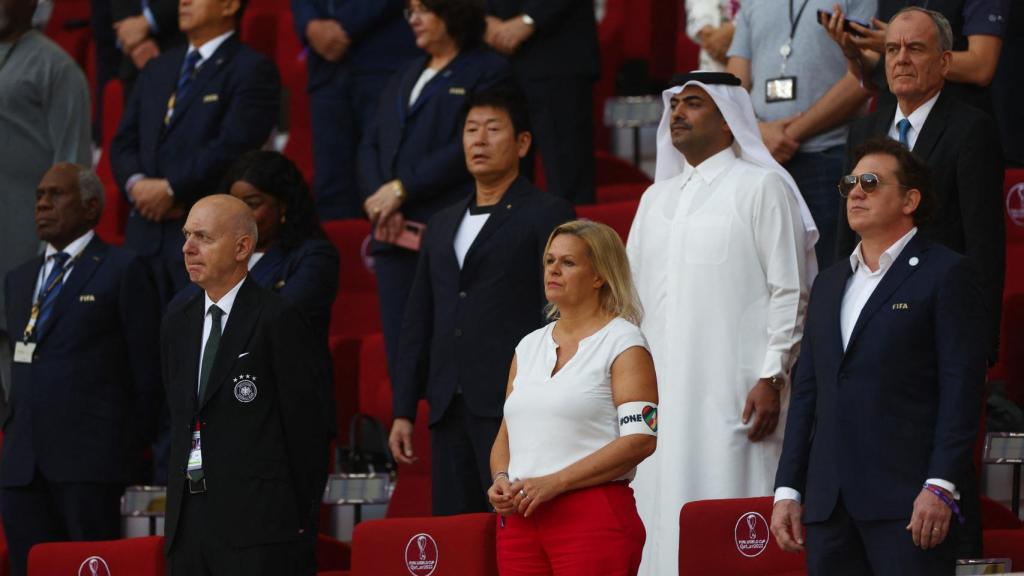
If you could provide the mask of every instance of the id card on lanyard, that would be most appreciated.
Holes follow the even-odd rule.
[[[794,0],[789,0],[789,18],[791,26],[789,37],[779,50],[782,60],[780,76],[766,80],[765,95],[767,103],[795,101],[797,93],[797,77],[786,75],[787,62],[793,51],[793,41],[801,16],[810,0],[804,0],[794,17]]]
[[[42,304],[54,289],[61,285],[62,281],[78,258],[77,254],[64,265],[59,275],[54,278],[48,285],[41,285],[40,290],[32,305],[30,315],[21,340],[16,342],[13,359],[14,363],[22,363],[29,364],[33,362],[37,342],[35,341],[37,324],[39,320]],[[40,273],[42,274],[46,267],[42,267]]]
[[[187,464],[187,471],[191,473],[203,468],[201,441],[201,426],[197,420],[192,436],[192,442]]]

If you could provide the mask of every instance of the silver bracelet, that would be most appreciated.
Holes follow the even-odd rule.
[[[508,473],[505,471],[500,471],[493,476],[492,481],[492,482],[496,482],[498,478],[503,476],[506,480],[510,480]]]

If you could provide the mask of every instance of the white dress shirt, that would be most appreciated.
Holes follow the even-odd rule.
[[[199,370],[197,374],[197,395],[199,388],[199,383],[201,379],[203,356],[205,349],[212,327],[212,317],[209,313],[211,307],[215,304],[223,313],[221,320],[221,330],[222,336],[226,325],[234,302],[238,292],[245,279],[245,277],[216,302],[211,299],[208,293],[204,294],[205,301],[204,310],[204,318],[202,342],[200,347]]]
[[[906,116],[897,104],[895,115],[888,134],[891,139],[899,141],[899,131],[898,126],[899,122],[905,118],[910,121],[911,126],[907,133],[908,149],[913,150],[919,135],[927,119],[939,96],[939,92],[937,94]]]
[[[881,254],[876,271],[871,271],[864,260],[859,242],[849,259],[853,274],[848,279],[841,304],[840,325],[843,349],[846,350],[854,328],[865,305],[887,272],[916,233],[918,229],[914,227]],[[778,487],[775,492],[775,502],[788,499],[799,501],[803,498],[800,492],[790,487]],[[957,496],[954,483],[936,478],[928,478],[926,482],[947,490]]]
[[[88,232],[71,242],[62,250],[57,250],[51,243],[46,245],[44,257],[44,263],[38,276],[34,294],[38,296],[43,288],[42,285],[49,276],[53,268],[55,261],[53,257],[59,252],[63,252],[69,255],[69,259],[66,265],[66,271],[61,283],[66,281],[70,276],[77,258],[89,243],[91,242],[95,235],[93,230],[89,230]]]

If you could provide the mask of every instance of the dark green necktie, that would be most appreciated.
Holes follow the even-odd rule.
[[[210,375],[217,353],[222,333],[221,322],[224,312],[217,305],[213,305],[209,308],[208,313],[211,317],[211,329],[204,348],[201,369],[199,390],[198,395],[199,403],[202,404],[205,396]]]

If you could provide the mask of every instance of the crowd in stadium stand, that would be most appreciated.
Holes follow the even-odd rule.
[[[425,464],[430,475],[417,512],[439,516],[497,512],[497,566],[502,574],[670,574],[678,568],[680,507],[704,499],[774,496],[771,532],[783,550],[807,550],[808,574],[932,574],[985,554],[975,442],[990,379],[1010,379],[1004,396],[1024,404],[1023,340],[1005,318],[1024,309],[1024,74],[1024,3],[1005,0],[214,0],[0,0],[0,511],[10,575],[29,575],[29,549],[45,542],[120,538],[119,500],[127,485],[167,485],[166,553],[168,574],[316,574],[321,495],[357,411],[380,419],[381,458],[403,479]],[[654,140],[654,166],[634,166],[611,152],[627,140],[608,131],[604,105],[611,96],[641,96],[664,106],[656,133],[638,128],[632,146]],[[389,409],[374,414],[363,383],[374,370],[386,376],[372,390]],[[371,338],[381,339],[383,354],[369,354]]]

